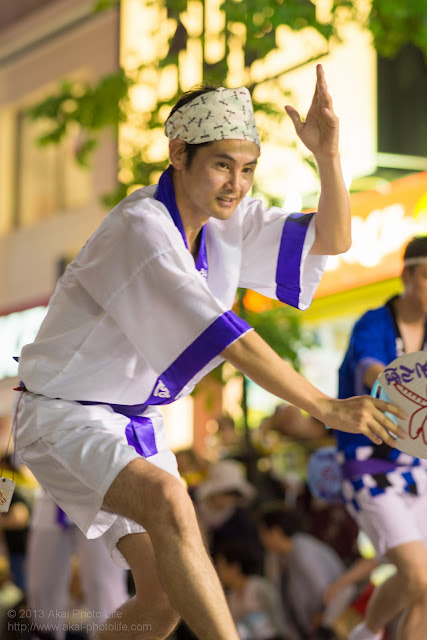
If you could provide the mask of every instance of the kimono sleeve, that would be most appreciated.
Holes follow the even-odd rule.
[[[314,255],[308,254],[315,238],[315,222],[313,213],[303,214],[298,213],[288,214],[276,206],[266,210],[258,200],[251,200],[243,222],[243,250],[240,280],[239,286],[252,289],[268,297],[277,299],[302,310],[309,308],[326,266],[327,256]]]
[[[112,228],[107,225],[89,244],[84,254],[76,259],[74,266],[75,275],[85,289],[115,322],[135,348],[161,378],[162,383],[173,397],[229,345],[251,328],[214,297],[203,278],[195,268],[193,259],[175,226],[157,216],[124,215],[113,221]]]

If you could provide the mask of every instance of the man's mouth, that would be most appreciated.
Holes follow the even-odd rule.
[[[237,199],[235,198],[234,198],[226,196],[218,196],[218,198],[217,199],[226,204],[230,204],[234,202]]]

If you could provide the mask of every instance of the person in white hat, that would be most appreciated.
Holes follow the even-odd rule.
[[[213,464],[210,468],[206,479],[197,489],[195,493],[196,510],[205,532],[208,546],[211,556],[215,557],[216,551],[227,539],[237,537],[244,538],[259,550],[260,570],[262,566],[261,558],[262,550],[257,531],[250,507],[256,495],[255,486],[246,479],[244,466],[238,461],[231,459],[226,459]]]
[[[167,638],[181,615],[194,632],[205,640],[235,640],[239,639],[217,576],[202,541],[192,503],[179,478],[175,458],[169,449],[158,405],[169,403],[190,393],[197,382],[225,359],[270,392],[297,405],[332,427],[362,432],[377,440],[393,441],[387,430],[400,432],[381,410],[397,411],[379,400],[361,398],[339,401],[326,396],[301,377],[231,310],[237,287],[247,287],[305,310],[309,305],[329,255],[346,251],[350,245],[350,206],[342,176],[338,148],[338,124],[321,65],[317,67],[316,92],[304,123],[293,107],[285,107],[301,140],[316,157],[322,187],[317,214],[288,214],[276,207],[266,210],[260,201],[249,197],[260,148],[249,90],[204,87],[181,97],[164,126],[169,140],[170,166],[157,184],[135,191],[111,211],[61,277],[35,341],[22,349],[19,371],[22,387],[16,402],[16,446],[22,458],[48,493],[89,538],[102,536],[118,563],[132,569],[137,597],[125,604],[98,635],[100,640],[128,638]]]

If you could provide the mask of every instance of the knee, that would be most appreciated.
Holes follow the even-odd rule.
[[[177,626],[180,621],[180,617],[176,611],[170,606],[158,610],[157,619],[155,632],[161,637],[164,636],[165,638],[169,636],[174,630]],[[145,640],[147,636],[143,636],[143,640]]]
[[[182,531],[189,527],[193,527],[196,519],[193,505],[186,489],[182,483],[172,475],[168,474],[168,477],[163,477],[153,488],[150,500],[152,507],[148,513],[148,518],[146,529],[150,534],[150,527],[156,529],[160,530],[173,528],[176,531]]]
[[[131,631],[135,634],[135,639],[146,640],[149,638],[167,638],[174,630],[180,621],[180,617],[176,611],[169,603],[162,601],[150,607],[150,611],[146,612],[146,608],[142,602],[139,612],[139,614],[133,623]]]
[[[402,576],[403,585],[405,585],[404,590],[410,600],[417,600],[421,599],[427,602],[427,568],[422,564],[420,565],[412,565],[406,570]]]

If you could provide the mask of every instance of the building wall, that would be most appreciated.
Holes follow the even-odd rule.
[[[39,9],[32,7],[30,12],[14,21],[10,18],[6,26],[2,23],[0,50],[0,131],[2,139],[0,160],[0,315],[46,303],[53,291],[57,279],[60,262],[74,256],[100,222],[106,213],[100,204],[100,195],[113,189],[116,184],[117,166],[117,144],[113,135],[105,134],[93,159],[92,169],[87,174],[88,196],[83,206],[55,211],[51,216],[23,227],[15,226],[14,211],[17,179],[22,171],[32,171],[30,166],[21,167],[16,156],[15,140],[11,125],[15,114],[56,87],[58,82],[65,77],[79,78],[90,82],[117,69],[119,62],[119,12],[115,11],[92,14],[93,0],[58,0],[39,4]],[[10,405],[14,380],[6,378],[0,381],[0,414],[5,413]]]

